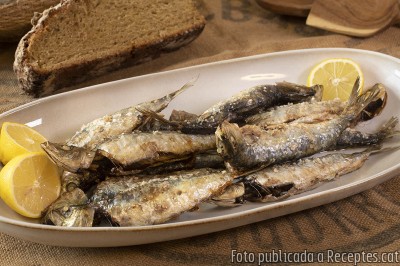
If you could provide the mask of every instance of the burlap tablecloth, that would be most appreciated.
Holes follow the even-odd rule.
[[[286,216],[207,235],[167,242],[137,246],[116,248],[70,248],[47,246],[29,242],[0,234],[0,257],[1,265],[127,265],[132,264],[137,265],[158,264],[225,265],[231,263],[233,250],[257,253],[276,251],[297,252],[327,252],[331,249],[335,252],[376,252],[380,255],[384,252],[395,252],[400,250],[400,223],[399,219],[400,207],[400,178],[397,177],[370,190],[337,202]],[[305,19],[280,16],[260,8],[254,0],[204,0],[202,9],[209,23],[200,37],[188,46],[147,63],[112,73],[83,84],[79,84],[76,88],[128,77],[250,55],[303,48],[332,47],[349,47],[376,51],[400,58],[400,28],[392,27],[370,38],[353,38],[324,31],[305,26]],[[12,70],[12,63],[16,44],[2,44],[0,52],[0,111],[2,112],[33,100],[18,89],[16,79]]]

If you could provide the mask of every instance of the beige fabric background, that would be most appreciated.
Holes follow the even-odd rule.
[[[116,264],[167,265],[223,265],[230,264],[232,249],[251,252],[264,252],[280,249],[284,251],[298,251],[323,252],[327,250],[361,252],[385,252],[400,251],[400,223],[399,219],[400,207],[400,178],[397,177],[368,191],[334,203],[305,211],[221,232],[181,240],[137,246],[114,248],[67,248],[47,246],[33,243],[0,234],[0,260],[2,265],[111,265]],[[347,47],[376,51],[400,58],[400,28],[392,27],[370,38],[354,38],[331,33],[305,26],[305,19],[280,16],[260,8],[254,0],[203,0],[202,10],[206,16],[208,23],[202,35],[188,46],[142,65],[118,71],[76,86],[77,88],[118,79],[227,59],[257,54],[296,49],[323,47]],[[16,44],[0,44],[0,111],[3,112],[12,108],[33,100],[18,89],[16,80],[12,70],[12,63]]]

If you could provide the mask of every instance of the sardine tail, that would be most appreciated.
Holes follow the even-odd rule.
[[[156,110],[158,112],[164,110],[170,103],[173,99],[190,87],[194,85],[195,81],[197,81],[198,77],[196,77],[191,80],[183,85],[181,88],[158,99],[156,99],[150,102],[152,105],[156,104],[156,108],[153,107],[152,109]]]
[[[360,95],[360,77],[357,77],[357,78],[354,84],[348,100],[348,106],[354,105],[355,104],[357,100],[359,95]]]
[[[398,145],[390,146],[386,147],[382,147],[382,145],[380,144],[376,145],[372,145],[372,146],[367,148],[367,149],[362,152],[366,153],[370,154],[369,155],[381,153],[386,152],[395,151],[400,149],[400,144]]]
[[[395,136],[400,134],[400,131],[396,130],[395,129],[399,122],[399,119],[396,117],[392,117],[379,129],[378,134],[382,136],[384,139]]]
[[[381,136],[382,140],[395,136],[400,134],[400,131],[394,129],[398,125],[399,119],[396,117],[392,117],[380,128],[379,133]],[[382,145],[374,145],[366,149],[365,152],[372,154],[380,153],[384,152],[393,151],[400,149],[400,144],[397,145],[391,146],[390,146],[382,148]]]
[[[187,89],[193,86],[194,86],[195,82],[198,80],[199,76],[198,76],[194,78],[193,78],[182,86],[181,88],[165,96],[171,100],[175,98],[177,96],[183,92]]]

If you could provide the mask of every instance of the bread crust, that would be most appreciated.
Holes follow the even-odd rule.
[[[0,4],[0,42],[16,42],[32,28],[31,19],[35,12],[41,12],[46,9],[50,7],[59,3],[59,0],[34,0],[36,1],[28,0],[11,0]]]
[[[44,11],[40,18],[37,19],[35,24],[31,30],[23,37],[18,45],[15,56],[14,67],[20,86],[25,92],[35,97],[40,97],[52,94],[62,89],[118,69],[142,63],[158,57],[163,53],[175,50],[191,42],[199,36],[205,26],[205,20],[191,28],[175,34],[145,45],[131,47],[109,55],[89,61],[84,62],[80,61],[65,67],[61,67],[48,72],[40,69],[35,62],[30,61],[28,50],[31,38],[38,32],[44,29],[46,23],[49,18],[59,12],[63,12],[66,7],[72,0],[64,0],[57,5]]]

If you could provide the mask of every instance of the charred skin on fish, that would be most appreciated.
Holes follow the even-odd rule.
[[[71,146],[82,147],[90,149],[94,149],[105,140],[119,135],[125,133],[130,133],[143,123],[143,114],[136,109],[140,108],[150,110],[155,112],[159,112],[167,107],[172,100],[181,93],[193,85],[194,79],[184,85],[180,89],[160,98],[148,102],[144,102],[137,105],[126,108],[109,115],[96,119],[86,124],[69,139],[66,141],[66,145]]]
[[[293,160],[308,156],[324,150],[328,150],[335,146],[341,134],[358,116],[363,109],[367,105],[376,97],[378,90],[375,90],[370,93],[359,96],[358,90],[358,79],[351,95],[347,106],[339,117],[334,119],[317,123],[306,123],[284,124],[279,128],[272,130],[264,130],[263,128],[253,125],[247,125],[241,128],[235,124],[224,121],[218,128],[216,132],[217,150],[221,155],[225,161],[228,169],[234,173],[239,174],[253,169],[262,168],[272,164]]]
[[[332,99],[334,100],[320,101],[315,100],[297,103],[290,103],[286,105],[277,106],[269,109],[265,112],[253,115],[246,119],[246,124],[251,124],[260,126],[265,128],[285,123],[296,122],[306,122],[310,123],[313,119],[316,120],[322,121],[330,119],[335,115],[340,115],[346,107],[347,103],[342,101],[339,99]],[[387,99],[387,92],[385,87],[381,84],[377,83],[363,93],[366,94],[379,89],[379,92],[374,100],[364,108],[356,122],[369,120],[380,114],[386,105]]]
[[[98,185],[90,200],[90,205],[96,208],[96,210],[104,215],[120,226],[133,226],[159,224],[170,220],[178,216],[182,213],[191,210],[201,203],[221,193],[225,187],[232,183],[232,178],[230,174],[225,171],[210,169],[198,169],[200,170],[184,171],[178,172],[167,175],[156,176],[145,180],[134,177],[115,178],[107,180]]]
[[[153,123],[161,130],[169,130],[174,129],[189,134],[213,134],[219,124],[225,120],[233,122],[244,123],[245,119],[250,116],[263,111],[271,107],[278,105],[307,101],[312,98],[316,98],[320,99],[323,90],[322,86],[317,85],[310,87],[287,82],[281,82],[274,85],[260,85],[242,91],[226,100],[220,102],[214,105],[205,111],[195,119],[192,116],[190,119],[182,121],[170,121],[153,111],[142,108],[141,110],[144,115],[160,122],[161,123]]]
[[[47,142],[42,145],[44,150],[56,164],[62,168],[71,172],[78,172],[85,169],[89,169],[95,165],[94,162],[107,158],[117,167],[121,168],[122,170],[141,169],[151,165],[186,159],[196,153],[204,152],[215,149],[215,139],[214,135],[190,135],[177,132],[134,132],[129,134],[123,134],[104,142],[97,146],[97,150],[91,150],[83,148],[63,145]]]
[[[245,200],[266,202],[284,199],[292,195],[313,189],[325,182],[330,181],[336,178],[357,170],[362,167],[371,154],[391,150],[398,149],[398,147],[385,149],[380,150],[380,146],[373,146],[361,152],[357,152],[349,154],[343,153],[336,153],[325,155],[320,157],[304,158],[297,161],[274,165],[251,174],[245,177],[244,182],[246,192],[244,196]]]

